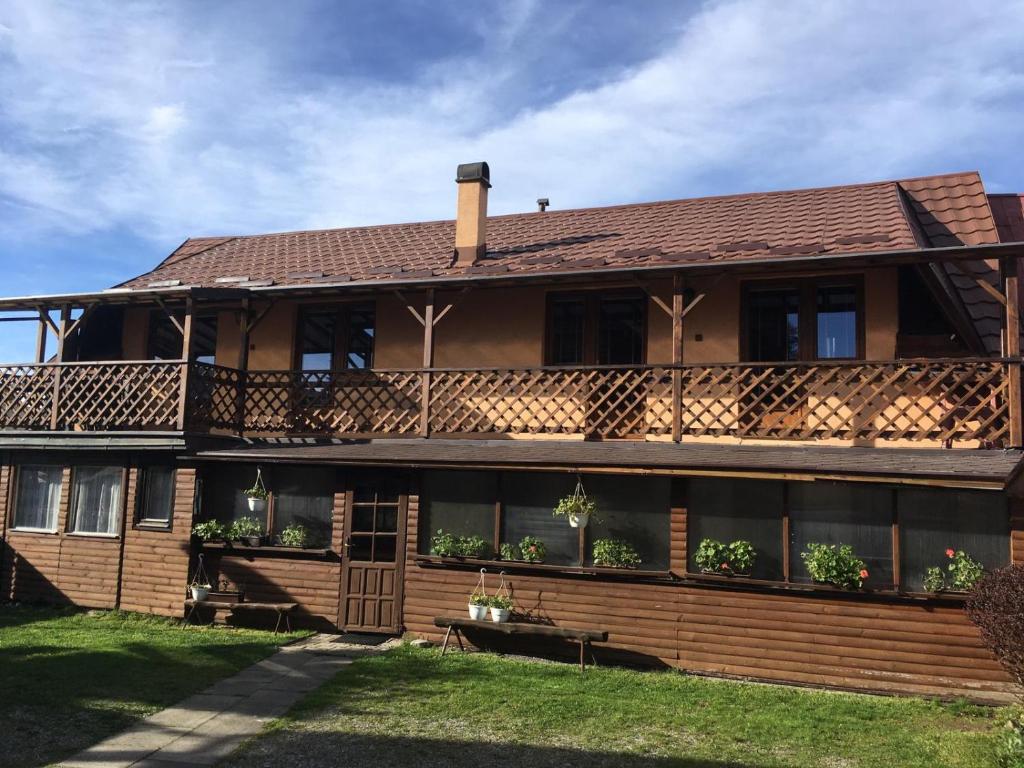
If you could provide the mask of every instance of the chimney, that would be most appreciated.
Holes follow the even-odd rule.
[[[491,186],[489,180],[489,168],[486,161],[459,165],[457,171],[458,194],[455,245],[455,266],[470,266],[483,257],[486,252],[486,226],[488,190]]]

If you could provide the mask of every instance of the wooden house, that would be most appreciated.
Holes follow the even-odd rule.
[[[249,599],[298,602],[300,620],[322,628],[438,635],[434,617],[461,614],[483,567],[493,591],[503,570],[519,615],[536,622],[607,629],[606,656],[707,674],[876,691],[1005,699],[1011,685],[963,614],[960,594],[926,590],[928,568],[946,566],[946,549],[962,550],[989,569],[1024,560],[1019,262],[1024,253],[1021,197],[987,194],[978,173],[967,173],[817,189],[487,216],[489,169],[478,163],[458,167],[456,220],[252,236],[191,238],[149,272],[105,292],[2,298],[0,312],[39,323],[37,359],[0,367],[0,589],[3,600],[56,601],[182,617],[186,584],[200,552],[211,577],[244,585]],[[270,494],[259,520],[270,538],[258,547],[195,540],[195,523],[252,516],[244,494],[258,472]],[[859,589],[814,582],[803,556],[811,543],[850,545],[868,573]],[[705,541],[750,541],[757,557],[750,573],[707,573],[694,558]],[[551,510],[580,483],[599,511],[586,528],[572,528]],[[595,562],[594,542],[622,542],[640,561],[625,569]],[[432,541],[439,530],[485,547],[459,557]],[[542,563],[508,553],[527,536],[544,542]],[[280,534],[300,524],[305,546],[281,546]]]

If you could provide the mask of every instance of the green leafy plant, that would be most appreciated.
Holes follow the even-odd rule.
[[[972,558],[962,550],[955,550],[951,548],[946,550],[946,554],[950,561],[947,567],[948,583],[952,589],[962,591],[969,591],[980,581],[984,574],[984,567]]]
[[[738,540],[731,542],[728,546],[728,567],[733,573],[747,575],[752,571],[756,559],[757,553],[753,544],[746,540]]]
[[[243,494],[248,498],[252,498],[266,500],[269,496],[268,491],[258,482],[250,488],[243,491]]]
[[[239,539],[252,536],[261,536],[265,533],[262,523],[254,517],[242,517],[232,523],[230,530],[230,538],[235,539]]]
[[[518,560],[520,555],[517,547],[510,543],[502,543],[500,546],[499,552],[501,560],[508,561],[513,561]]]
[[[503,595],[496,595],[489,598],[488,605],[491,608],[495,608],[501,610],[512,610],[513,602],[510,597]]]
[[[945,581],[945,577],[941,568],[934,566],[926,569],[925,575],[923,581],[923,587],[928,592],[936,593],[944,590],[946,586]]]
[[[456,545],[456,556],[483,559],[490,558],[493,554],[493,549],[491,544],[486,540],[479,536],[475,536],[458,537]]]
[[[997,750],[997,757],[1001,768],[1024,768],[1024,708],[1017,706],[1008,709],[1008,716]]]
[[[228,538],[229,530],[225,525],[215,520],[209,520],[204,522],[198,523],[193,527],[192,532],[197,537],[206,542],[223,540]]]
[[[694,556],[695,562],[702,572],[709,573],[718,573],[728,570],[729,554],[727,545],[714,539],[706,538],[700,542]]]
[[[595,566],[619,568],[636,568],[642,561],[634,547],[627,542],[616,539],[600,539],[593,542],[593,561]]]
[[[559,500],[552,514],[557,517],[566,517],[575,525],[573,521],[582,518],[588,519],[592,516],[597,521],[597,507],[595,502],[586,495],[580,478],[577,483],[573,493]],[[581,523],[585,526],[586,522]]]
[[[853,589],[862,587],[864,581],[869,575],[864,562],[855,555],[850,545],[830,545],[819,543],[809,543],[805,551],[801,555],[814,582],[829,584],[845,589]]]
[[[491,598],[479,593],[475,593],[470,596],[469,603],[476,606],[484,606],[486,607],[490,605]]]
[[[546,545],[539,539],[532,536],[525,536],[521,541],[518,548],[522,560],[529,563],[539,563],[543,561],[546,554]]]
[[[305,547],[309,540],[309,533],[306,527],[300,524],[293,524],[286,527],[281,533],[279,537],[282,545],[294,547]]]
[[[446,533],[440,528],[430,540],[431,546],[430,553],[435,556],[446,557],[456,556],[458,539],[452,534]]]

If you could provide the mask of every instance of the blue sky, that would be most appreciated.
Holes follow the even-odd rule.
[[[529,211],[539,195],[561,208],[667,198],[852,182],[969,169],[980,169],[990,191],[1024,191],[1024,59],[1021,55],[1024,0],[861,2],[749,0],[646,2],[330,2],[326,0],[182,2],[0,0],[0,293],[5,295],[101,289],[144,271],[188,236],[328,227],[450,217],[454,210],[454,168],[460,162],[487,159],[493,172],[492,212]],[[0,360],[29,359],[33,330],[6,323],[0,336]]]

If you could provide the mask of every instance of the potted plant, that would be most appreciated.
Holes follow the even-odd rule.
[[[732,542],[728,546],[728,568],[731,575],[742,576],[749,576],[753,569],[757,554],[756,550],[752,543],[746,540],[737,540]]]
[[[475,591],[470,597],[468,607],[469,615],[470,619],[477,620],[486,620],[490,603],[490,598],[483,594]]]
[[[702,573],[711,574],[721,573],[729,569],[729,554],[727,545],[717,540],[710,538],[705,538],[700,543],[694,555],[694,562],[700,569]]]
[[[440,528],[435,535],[431,537],[431,547],[430,551],[431,555],[442,557],[456,557],[458,540],[453,534],[446,533]]]
[[[211,585],[207,583],[197,583],[190,585],[190,588],[192,599],[197,602],[206,601],[210,595]]]
[[[470,536],[458,537],[455,546],[455,556],[459,557],[481,559],[489,559],[493,554],[492,544],[478,535]]]
[[[281,544],[288,547],[302,548],[307,546],[309,539],[309,533],[305,526],[298,524],[291,524],[284,529],[279,536]]]
[[[546,553],[546,545],[539,539],[532,536],[525,536],[521,541],[518,547],[521,559],[528,563],[542,563]]]
[[[265,487],[263,487],[262,482],[258,479],[257,483],[247,490],[243,491],[246,497],[250,511],[257,513],[261,513],[265,511],[269,494]]]
[[[857,589],[862,587],[864,582],[869,576],[865,563],[855,555],[850,545],[830,545],[812,542],[808,544],[806,550],[801,554],[812,580],[817,583],[828,584],[844,589]]]
[[[229,531],[227,527],[218,521],[214,520],[210,520],[195,524],[191,532],[204,542],[220,541],[228,539]]]
[[[561,499],[553,511],[554,516],[567,518],[571,527],[576,528],[585,528],[591,516],[596,514],[596,503],[587,497],[582,484],[582,480],[578,479],[577,484],[572,494]]]
[[[251,547],[257,547],[261,545],[264,532],[263,526],[256,518],[250,517],[241,517],[232,524],[231,531],[231,538],[242,542]]]
[[[501,543],[499,551],[500,559],[506,561],[515,561],[519,559],[519,552],[517,547],[510,543]]]
[[[239,603],[244,602],[245,588],[242,584],[235,585],[228,579],[222,579],[218,584],[216,589],[211,589],[208,595],[207,599],[212,602],[225,603]]]
[[[634,547],[627,542],[617,539],[608,538],[594,541],[593,546],[593,561],[595,566],[617,568],[636,568],[642,561]]]
[[[512,607],[512,599],[506,595],[496,595],[489,599],[488,603],[492,621],[496,623],[506,623],[509,619]]]
[[[969,592],[984,574],[984,567],[972,558],[964,551],[947,548],[945,552],[946,556],[949,560],[945,574],[940,567],[935,566],[927,568],[924,580],[924,587],[926,591],[935,593],[946,591]]]

